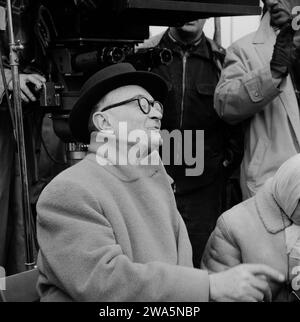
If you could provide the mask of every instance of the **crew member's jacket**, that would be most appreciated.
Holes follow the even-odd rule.
[[[186,170],[195,166],[188,166],[185,162],[180,166],[181,155],[179,151],[184,151],[184,141],[179,146],[171,147],[171,159],[170,166],[166,164],[166,169],[169,175],[174,179],[177,193],[183,193],[211,183],[215,180],[222,177],[223,161],[227,158],[232,164],[232,168],[237,167],[242,159],[242,135],[239,128],[229,127],[219,117],[213,107],[213,99],[215,88],[218,82],[225,54],[225,50],[203,35],[199,41],[193,45],[184,46],[171,37],[168,31],[147,40],[140,48],[148,48],[153,47],[166,48],[172,51],[174,60],[168,65],[160,64],[153,67],[151,71],[160,75],[166,80],[169,86],[169,94],[164,106],[164,115],[162,121],[162,128],[169,131],[180,130],[183,134],[185,130],[192,130],[194,134],[192,144],[187,143],[186,148],[192,148],[195,154],[196,149],[203,148],[200,143],[196,148],[195,131],[204,130],[204,160],[204,173],[200,176],[186,176]]]
[[[283,81],[279,88],[275,87],[272,78],[270,67],[270,63],[276,38],[275,32],[270,25],[270,14],[266,13],[257,32],[251,34],[234,43],[227,51],[224,67],[215,95],[215,108],[219,115],[230,124],[235,124],[244,121],[246,129],[245,140],[245,151],[244,158],[241,168],[241,183],[244,199],[253,196],[257,191],[276,171],[287,159],[300,152],[300,122],[299,107],[290,75]]]
[[[130,166],[98,165],[97,160],[96,148],[91,144],[89,154],[85,159],[62,173],[51,182],[42,193],[38,203],[37,231],[40,248],[38,267],[40,271],[38,286],[42,301],[95,301],[99,302],[110,301],[207,301],[209,294],[209,282],[207,272],[192,268],[192,254],[191,247],[185,226],[177,209],[169,178],[162,165],[144,166]]]

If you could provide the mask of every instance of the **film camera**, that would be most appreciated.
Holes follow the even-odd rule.
[[[48,80],[40,96],[40,105],[53,115],[54,128],[57,135],[66,143],[74,142],[68,126],[68,116],[79,95],[80,88],[87,78],[98,70],[108,65],[126,61],[130,62],[138,68],[149,68],[157,64],[168,64],[172,59],[172,52],[166,49],[152,48],[135,53],[134,47],[149,37],[149,25],[173,26],[201,18],[221,16],[251,15],[260,13],[259,0],[245,0],[242,5],[239,0],[200,1],[154,0],[69,0],[62,1],[53,0],[40,0],[38,10],[38,26],[36,34],[41,45],[43,54],[46,58],[46,72]],[[79,143],[71,143],[71,150],[81,149]]]

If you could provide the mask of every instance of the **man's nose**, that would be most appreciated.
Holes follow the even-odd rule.
[[[150,113],[149,114],[149,118],[155,118],[161,120],[163,115],[162,115],[161,111],[160,111],[156,108],[155,107],[151,107]]]

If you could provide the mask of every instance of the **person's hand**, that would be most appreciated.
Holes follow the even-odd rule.
[[[21,97],[23,101],[27,103],[31,101],[34,102],[36,101],[36,98],[32,92],[26,84],[31,83],[35,86],[35,90],[38,91],[41,89],[46,80],[44,77],[38,74],[20,74],[20,81]],[[11,92],[13,90],[13,86],[12,79],[8,84],[8,88]]]
[[[294,42],[294,38],[295,32],[290,23],[288,23],[283,26],[278,35],[275,43],[274,48],[272,59],[270,63],[272,75],[275,78],[282,78],[287,76],[290,68],[296,58],[297,49]]]
[[[250,302],[271,301],[271,291],[268,282],[270,279],[282,284],[285,280],[285,276],[272,268],[265,265],[253,264],[243,264],[223,272],[209,275],[210,281],[210,300],[221,302]]]

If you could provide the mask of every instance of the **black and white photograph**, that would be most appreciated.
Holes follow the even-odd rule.
[[[93,302],[86,320],[125,320],[156,318],[187,318],[200,320],[222,312],[207,302],[287,302],[300,303],[300,0],[37,0],[0,0],[0,313],[9,302],[34,302],[37,308],[44,302]]]

